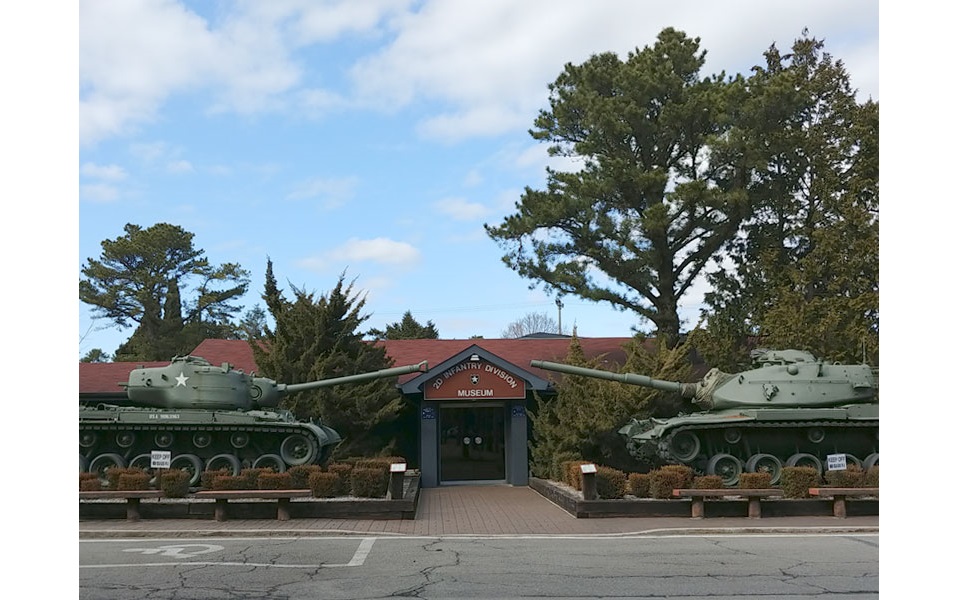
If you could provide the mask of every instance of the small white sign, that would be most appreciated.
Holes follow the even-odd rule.
[[[170,468],[171,460],[171,451],[164,451],[152,450],[151,455],[151,468]]]
[[[390,465],[390,472],[406,472],[406,463],[394,463]]]
[[[846,454],[832,454],[827,456],[827,468],[829,471],[840,470],[846,470],[847,466]]]
[[[597,469],[595,464],[583,464],[579,466],[581,467],[581,472],[587,474],[592,473],[596,473]]]

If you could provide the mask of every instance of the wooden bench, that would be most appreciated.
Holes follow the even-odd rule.
[[[225,521],[227,517],[227,504],[229,500],[271,499],[277,501],[277,519],[283,521],[290,520],[289,503],[291,498],[312,496],[311,490],[305,489],[298,489],[294,490],[204,490],[196,492],[192,496],[198,499],[215,499],[214,517],[216,521]]]
[[[113,499],[122,499],[126,500],[126,516],[128,521],[136,521],[140,520],[140,500],[144,499],[159,498],[164,496],[164,492],[160,490],[130,490],[126,491],[112,490],[106,490],[102,491],[80,491],[80,500]]]
[[[878,488],[840,488],[826,487],[824,488],[809,488],[809,495],[815,497],[830,497],[833,501],[833,516],[844,519],[847,515],[846,506],[846,498],[860,496],[878,496]]]
[[[691,510],[692,518],[704,518],[704,500],[709,497],[714,498],[733,496],[748,498],[748,518],[761,518],[761,498],[768,497],[783,498],[783,491],[778,489],[754,489],[724,488],[722,489],[674,489],[672,493],[676,497],[689,497],[691,501]]]

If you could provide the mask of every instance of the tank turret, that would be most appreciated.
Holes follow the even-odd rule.
[[[740,472],[764,469],[772,473],[772,482],[777,483],[781,466],[813,466],[821,473],[827,454],[845,454],[849,462],[869,467],[878,464],[878,380],[876,371],[866,364],[845,365],[821,361],[806,351],[758,349],[753,352],[754,368],[733,375],[713,368],[697,383],[665,381],[638,374],[626,374],[537,360],[531,361],[533,367],[574,375],[604,379],[671,392],[691,401],[700,411],[667,419],[634,419],[618,431],[626,437],[630,454],[650,463],[660,462],[686,464],[706,473],[721,475],[728,485],[736,483]]]
[[[271,379],[250,375],[234,369],[227,362],[215,367],[203,358],[194,356],[174,357],[170,365],[161,367],[139,368],[131,372],[127,383],[120,383],[126,389],[128,397],[134,405],[162,408],[188,408],[230,410],[236,409],[251,410],[277,407],[284,396],[302,391],[344,384],[360,383],[376,379],[402,375],[415,372],[425,372],[427,365],[426,361],[417,364],[304,383],[292,384],[277,383]]]
[[[104,474],[110,466],[150,468],[153,455],[168,453],[171,468],[186,469],[191,475],[191,484],[196,486],[203,470],[226,470],[235,476],[245,467],[267,467],[281,472],[292,466],[324,463],[342,438],[335,430],[321,423],[298,421],[290,411],[277,408],[283,397],[307,390],[356,383],[426,371],[428,362],[303,383],[285,384],[234,369],[227,363],[216,366],[197,356],[176,357],[166,366],[134,369],[124,384],[130,406],[107,404],[80,407],[79,429],[80,469]]]

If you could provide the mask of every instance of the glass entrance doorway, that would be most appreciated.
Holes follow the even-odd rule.
[[[469,404],[441,405],[440,416],[440,482],[488,480],[505,480],[505,409],[503,404]]]

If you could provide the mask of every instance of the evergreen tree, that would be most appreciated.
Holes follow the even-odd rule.
[[[374,336],[375,339],[384,340],[425,339],[439,339],[439,334],[435,326],[431,320],[425,325],[420,324],[413,316],[411,312],[407,310],[403,316],[401,322],[394,323],[387,325],[386,330],[380,330],[373,328],[368,331],[366,335]]]
[[[269,259],[263,297],[275,324],[274,330],[266,326],[261,340],[252,339],[250,343],[260,372],[280,382],[297,383],[365,373],[392,367],[384,349],[363,341],[359,328],[368,317],[361,312],[365,301],[342,276],[326,298],[292,286],[293,300],[286,299],[278,288]],[[297,393],[284,398],[283,405],[301,419],[315,419],[335,429],[344,439],[334,453],[338,457],[392,453],[398,450],[401,436],[410,432],[401,431],[397,421],[404,404],[392,379],[377,379],[363,383],[341,385]]]

